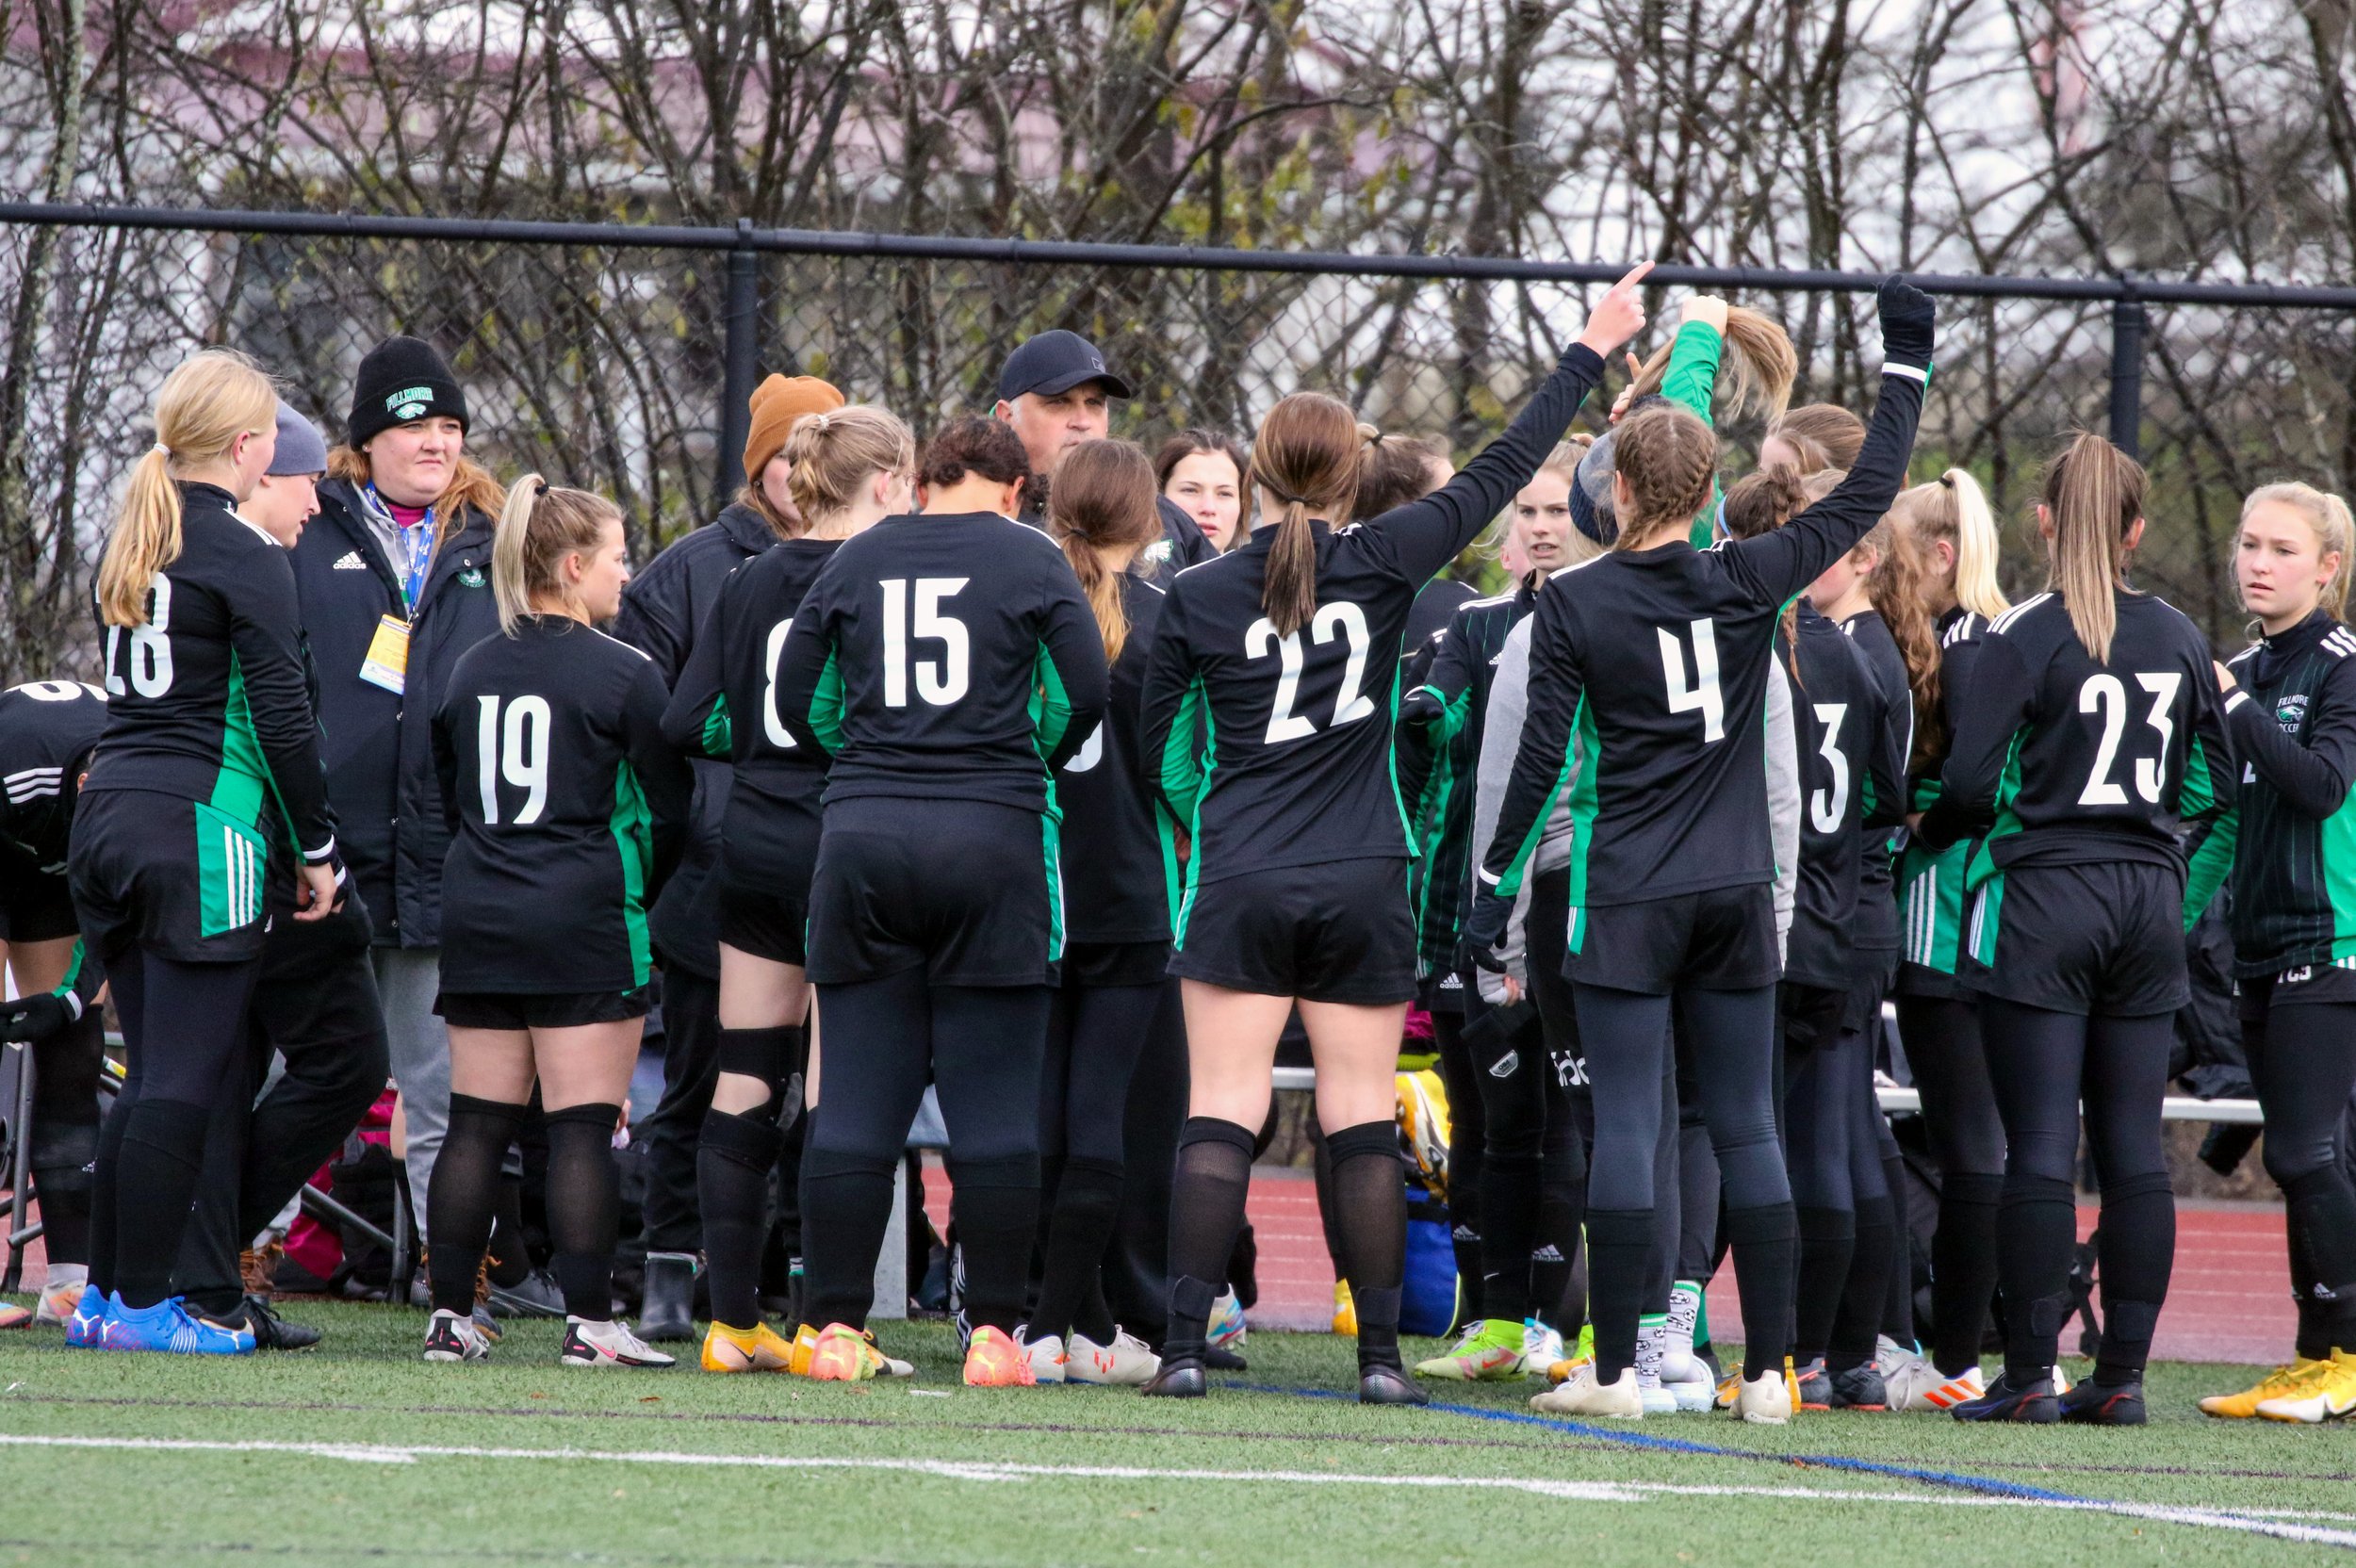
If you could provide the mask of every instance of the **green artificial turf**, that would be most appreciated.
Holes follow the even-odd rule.
[[[1207,1561],[1370,1568],[1619,1561],[1747,1564],[2159,1561],[2262,1563],[2345,1553],[2348,1547],[1994,1496],[2004,1487],[2311,1526],[2356,1534],[2356,1432],[2205,1420],[2196,1396],[2247,1380],[2249,1369],[2168,1365],[2153,1371],[2151,1426],[2139,1430],[1965,1428],[1942,1416],[1820,1413],[1774,1429],[1709,1415],[1660,1418],[1589,1433],[1515,1420],[1539,1384],[1428,1385],[1459,1411],[1377,1410],[1307,1393],[1354,1386],[1350,1342],[1321,1335],[1254,1333],[1250,1371],[1201,1402],[1144,1401],[1129,1389],[962,1389],[946,1327],[886,1325],[886,1344],[918,1364],[915,1381],[827,1386],[782,1377],[570,1370],[555,1365],[556,1325],[515,1323],[488,1364],[432,1367],[417,1361],[419,1313],[299,1301],[288,1315],[327,1331],[311,1353],[215,1360],[67,1351],[56,1329],[0,1336],[0,1563],[298,1562],[564,1563],[1116,1563]],[[1829,1457],[1953,1475],[1945,1483],[1820,1462]],[[99,1446],[25,1446],[25,1437],[99,1439]],[[702,1455],[792,1463],[697,1463]]]

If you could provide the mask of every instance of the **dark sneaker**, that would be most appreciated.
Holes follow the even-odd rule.
[[[1879,1412],[1888,1409],[1889,1397],[1884,1379],[1875,1365],[1869,1363],[1842,1370],[1831,1379],[1830,1408]]]
[[[1249,1363],[1243,1355],[1232,1349],[1216,1346],[1207,1348],[1203,1355],[1202,1364],[1207,1369],[1230,1372],[1241,1372],[1249,1370]]]
[[[1203,1360],[1188,1357],[1165,1359],[1153,1378],[1143,1385],[1140,1392],[1147,1396],[1188,1398],[1202,1398],[1207,1394],[1207,1377]]]
[[[1795,1367],[1798,1409],[1811,1411],[1827,1411],[1833,1407],[1833,1384],[1823,1358],[1815,1358]]]
[[[1989,1422],[2005,1421],[2053,1425],[2061,1419],[2061,1406],[2049,1378],[2021,1386],[2014,1385],[2008,1374],[1999,1374],[1979,1396],[1953,1405],[1950,1413],[1959,1421]]]
[[[487,1303],[493,1317],[523,1317],[560,1318],[566,1315],[562,1293],[551,1274],[546,1270],[535,1270],[513,1286],[488,1285]]]
[[[2101,1386],[2090,1379],[2069,1389],[2059,1397],[2060,1420],[2072,1423],[2109,1426],[2137,1426],[2147,1424],[2148,1415],[2143,1387],[2139,1381],[2117,1387]]]
[[[1361,1368],[1359,1397],[1361,1403],[1366,1404],[1420,1407],[1430,1405],[1430,1396],[1415,1385],[1401,1367],[1378,1364]]]
[[[254,1334],[257,1349],[298,1351],[314,1348],[320,1342],[320,1331],[309,1326],[288,1322],[278,1315],[270,1303],[259,1296],[245,1296],[240,1311],[241,1319]]]

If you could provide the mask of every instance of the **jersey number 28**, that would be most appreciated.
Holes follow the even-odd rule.
[[[1346,600],[1336,600],[1318,607],[1308,627],[1311,642],[1323,646],[1340,634],[1347,643],[1348,654],[1330,728],[1366,718],[1375,711],[1371,701],[1360,691],[1371,645],[1370,629],[1361,606]],[[1263,743],[1274,745],[1305,738],[1317,732],[1314,720],[1292,713],[1306,659],[1299,630],[1278,638],[1272,620],[1262,616],[1247,629],[1244,645],[1247,658],[1256,660],[1268,657],[1272,648],[1280,660],[1279,679]]]
[[[128,678],[130,688],[145,698],[160,698],[172,688],[174,671],[169,631],[172,604],[172,585],[169,577],[158,571],[151,578],[152,603],[147,623],[129,629]],[[107,625],[105,640],[106,689],[117,696],[126,693],[123,674],[117,672],[115,655],[122,628]]]

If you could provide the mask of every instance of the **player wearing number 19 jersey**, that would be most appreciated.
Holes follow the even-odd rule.
[[[2049,467],[2039,514],[2052,546],[2054,588],[2000,616],[1985,637],[1943,774],[1941,796],[1922,818],[1921,838],[1933,852],[1966,835],[1984,835],[1970,858],[1963,977],[1981,993],[1985,1050],[2007,1142],[1998,1263],[2007,1330],[2004,1377],[1954,1411],[1960,1419],[2142,1421],[2140,1378],[2173,1260],[2174,1206],[2158,1131],[2175,1011],[2189,996],[2182,932],[2186,874],[2179,831],[2230,806],[2235,782],[2206,639],[2171,605],[2120,585],[2125,562],[2142,533],[2143,471],[2101,437],[2084,434]],[[2050,1380],[2067,1307],[2081,1104],[2103,1193],[2099,1261],[2106,1325],[2093,1380],[2056,1401]]]

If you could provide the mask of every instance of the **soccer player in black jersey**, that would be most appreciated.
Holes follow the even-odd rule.
[[[1512,427],[1438,491],[1409,506],[1350,525],[1366,428],[1335,399],[1299,393],[1279,402],[1254,436],[1251,476],[1263,521],[1242,547],[1178,577],[1163,608],[1144,692],[1146,760],[1192,843],[1171,970],[1182,977],[1193,1080],[1172,1203],[1170,1326],[1153,1394],[1193,1396],[1204,1393],[1203,1327],[1244,1207],[1255,1135],[1267,1113],[1275,1044],[1297,1001],[1318,1066],[1318,1119],[1325,1130],[1358,1325],[1362,1400],[1423,1403],[1399,1365],[1397,1331],[1405,1234],[1391,1082],[1405,1004],[1415,993],[1415,927],[1406,896],[1409,842],[1390,760],[1401,633],[1417,590],[1476,536],[1535,471],[1602,372],[1602,359],[1642,326],[1641,266],[1615,286]]]
[[[1163,593],[1128,568],[1161,533],[1153,468],[1141,451],[1126,443],[1092,440],[1064,453],[1049,506],[1048,533],[1061,546],[1093,611],[1110,673],[1110,705],[1098,728],[1057,768],[1055,783],[1062,822],[1067,944],[1048,1032],[1040,1098],[1042,1269],[1023,1344],[1035,1381],[1134,1384],[1152,1377],[1159,1364],[1146,1345],[1116,1325],[1103,1288],[1101,1267],[1121,1205],[1124,1184],[1123,1126],[1132,1072],[1163,1008],[1175,1003],[1169,976],[1170,883],[1176,874],[1172,826],[1147,781],[1139,744],[1140,690]]]
[[[1996,1226],[2003,1184],[2004,1139],[1982,1047],[1977,1001],[1957,977],[1968,842],[1933,852],[1908,834],[1896,867],[1903,946],[1895,988],[1901,1039],[1922,1105],[1922,1119],[1941,1180],[1932,1249],[1932,1315],[1925,1355],[1889,1357],[1883,1367],[1890,1410],[1944,1410],[1985,1392],[1979,1359],[1996,1282]],[[1891,504],[1891,559],[1914,561],[1938,646],[1936,665],[1908,668],[1914,697],[1914,735],[1909,760],[1909,810],[1923,810],[1939,796],[1940,770],[1970,689],[1982,634],[2010,605],[1997,583],[2000,535],[1984,494],[1969,471],[1949,468],[1932,482],[1908,488]]]
[[[776,679],[787,635],[810,586],[845,541],[908,506],[914,474],[915,448],[906,426],[883,409],[855,406],[806,416],[781,449],[804,532],[772,546],[728,574],[679,676],[663,720],[666,737],[686,753],[728,758],[734,766],[720,834],[718,1075],[697,1146],[698,1195],[713,1313],[700,1359],[707,1371],[790,1369],[793,1348],[761,1321],[756,1296],[773,1169],[802,1104],[810,995],[804,961],[810,889],[818,851],[826,757],[796,742],[779,713]]]
[[[780,654],[777,710],[797,743],[832,756],[810,900],[808,965],[827,1042],[821,1097],[803,1152],[807,1317],[826,1326],[811,1357],[811,1375],[852,1379],[876,1351],[863,1331],[897,1165],[929,1072],[948,1128],[955,1221],[968,1267],[967,1310],[974,1326],[963,1376],[973,1385],[1029,1384],[1029,1364],[1016,1341],[1039,1207],[1039,1079],[1054,975],[1064,939],[1055,769],[1094,732],[1105,708],[1106,667],[1097,624],[1063,554],[1043,533],[1012,520],[1030,467],[1021,440],[1002,422],[973,417],[949,423],[926,449],[918,473],[925,512],[887,519],[841,547],[803,599]]]
[[[34,1307],[0,1306],[0,1329],[70,1321],[89,1282],[91,1171],[99,1138],[97,1090],[104,1026],[96,1004],[101,968],[79,940],[67,874],[70,831],[81,777],[108,716],[104,691],[71,679],[31,681],[0,694],[0,956],[20,994],[0,1004],[0,1040],[30,1045],[34,1072],[30,1167],[41,1215],[48,1278]]]
[[[2344,1160],[2345,1113],[2356,1077],[2356,637],[2343,621],[2352,549],[2350,510],[2341,498],[2301,483],[2272,483],[2244,501],[2234,564],[2244,604],[2265,635],[2233,661],[2224,678],[2226,721],[2244,769],[2234,820],[2217,830],[2233,853],[2231,919],[2245,1044],[2266,1121],[2264,1164],[2285,1196],[2292,1288],[2299,1312],[2294,1357],[2249,1390],[2201,1400],[2207,1413],[2315,1423],[2356,1414],[2356,1199]]]
[[[1793,1340],[1802,1408],[1881,1409],[1886,1400],[1873,1355],[1889,1262],[1890,1212],[1881,1166],[1867,1022],[1880,1008],[1880,980],[1859,973],[1857,943],[1869,922],[1863,912],[1870,830],[1893,827],[1904,818],[1905,723],[1857,647],[1820,609],[1838,605],[1857,551],[1853,548],[1786,611],[1775,649],[1792,678],[1806,776],[1795,905],[1778,997],[1784,1034],[1785,1145],[1801,1242]],[[1727,492],[1724,514],[1728,537],[1746,540],[1784,524],[1806,504],[1807,491],[1791,471],[1774,467],[1749,477]],[[1865,1285],[1852,1301],[1847,1288],[1859,1252],[1869,1252]]]
[[[619,511],[589,492],[551,487],[533,474],[511,490],[494,542],[493,580],[502,629],[459,659],[434,714],[434,752],[453,842],[445,872],[440,1012],[451,1034],[451,1114],[432,1187],[431,1318],[423,1356],[440,1362],[481,1360],[489,1348],[471,1317],[476,1280],[492,1224],[500,1163],[537,1086],[548,1141],[548,1219],[567,1322],[560,1358],[564,1365],[662,1367],[674,1364],[613,1317],[611,1278],[618,1218],[618,1173],[611,1149],[641,1037],[653,958],[646,912],[677,862],[685,837],[693,780],[661,733],[665,684],[646,656],[594,628],[614,614],[629,572]]]
[[[213,350],[188,360],[168,377],[156,399],[156,447],[137,465],[98,576],[108,719],[75,807],[69,874],[80,929],[103,960],[125,1033],[129,1072],[99,1139],[92,1218],[92,1285],[107,1294],[97,1343],[110,1348],[225,1354],[252,1350],[253,1334],[193,1316],[168,1290],[198,1179],[207,1119],[242,1064],[246,1011],[263,943],[270,836],[264,813],[282,814],[299,855],[297,921],[324,919],[336,901],[338,870],[311,707],[304,685],[294,586],[284,550],[235,510],[272,461],[276,401],[270,381],[240,355]]]
[[[2144,472],[2106,440],[2084,433],[2048,467],[2037,519],[2051,548],[2053,588],[2006,612],[1987,632],[1942,774],[1942,793],[1919,821],[1927,849],[1978,836],[1966,874],[1970,901],[1961,976],[1980,993],[1985,1048],[2008,1145],[1997,1254],[2006,1318],[2006,1370],[1983,1395],[1953,1408],[1958,1419],[2135,1424],[2145,1419],[2140,1378],[2171,1270],[2175,1212],[2159,1131],[2175,1011],[2189,998],[2183,935],[2186,863],[2177,834],[2232,805],[2235,781],[2207,641],[2173,606],[2123,586],[2123,570],[2143,531]],[[2052,1380],[2059,1331],[2067,1315],[2081,1105],[2102,1196],[2098,1261],[2105,1328],[2093,1378],[2056,1399]]]
[[[1714,482],[1716,436],[1686,409],[1662,405],[1635,412],[1615,433],[1614,552],[1549,581],[1532,616],[1530,710],[1495,838],[1485,851],[1466,933],[1477,950],[1494,945],[1578,744],[1587,759],[1576,790],[1568,962],[1597,1118],[1587,1226],[1596,1360],[1543,1399],[1552,1411],[1634,1415],[1642,1413],[1633,1363],[1652,1230],[1661,1070],[1672,1010],[1690,1048],[1725,1190],[1725,1226],[1743,1290],[1746,1364],[1734,1404],[1746,1420],[1789,1419],[1785,1342],[1796,1249],[1793,1210],[1775,1131],[1772,1063],[1776,953],[1762,715],[1777,612],[1877,521],[1901,484],[1929,371],[1933,312],[1928,297],[1894,277],[1880,297],[1886,363],[1873,424],[1856,466],[1833,493],[1765,536],[1695,551],[1687,536]]]

